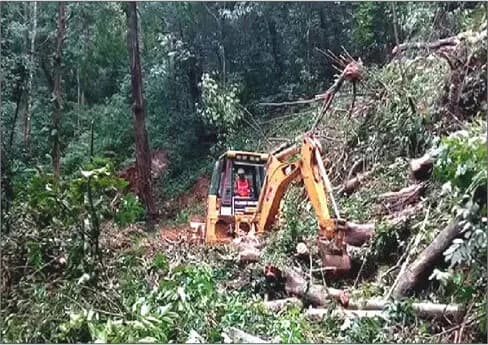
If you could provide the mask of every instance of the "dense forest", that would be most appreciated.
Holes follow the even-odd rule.
[[[223,2],[0,2],[1,104],[1,342],[43,342],[316,343],[487,342],[487,33],[488,7],[481,2]],[[312,133],[322,147],[320,164],[330,179],[331,208],[368,239],[347,247],[352,269],[340,276],[324,267],[316,240],[319,223],[302,182],[292,183],[284,194],[276,221],[263,238],[241,233],[231,244],[207,245],[190,226],[191,222],[206,222],[209,185],[216,160],[227,150],[273,153],[280,146],[299,141],[305,133]]]

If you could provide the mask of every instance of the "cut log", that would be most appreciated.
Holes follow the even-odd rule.
[[[443,315],[456,318],[462,317],[466,308],[459,304],[439,304],[427,302],[418,302],[416,303],[412,303],[412,309],[419,317],[431,318],[443,316]],[[383,310],[392,302],[388,302],[383,299],[372,299],[368,300],[350,300],[347,309],[354,310]]]
[[[403,209],[407,205],[412,204],[418,201],[420,197],[424,192],[427,186],[427,182],[422,182],[420,183],[414,184],[404,188],[396,192],[391,192],[380,194],[377,198],[384,200],[384,204],[382,205],[386,210],[388,212],[397,211]]]
[[[339,302],[344,308],[346,315],[357,317],[367,317],[379,315],[391,302],[381,299],[357,300],[350,300],[345,292],[339,289],[329,288],[315,284],[308,284],[306,280],[298,273],[291,269],[283,271],[283,275],[286,279],[285,288],[286,292],[296,296],[315,307],[320,306],[327,306],[333,301]],[[432,318],[443,316],[452,317],[459,320],[464,314],[465,310],[464,306],[457,304],[439,304],[427,302],[412,303],[412,308],[419,317]],[[325,309],[315,309],[311,308],[306,313],[307,317],[313,319],[325,315],[328,311]],[[377,311],[374,313],[359,313],[351,314],[351,311]]]
[[[353,178],[349,179],[345,182],[344,183],[342,187],[342,190],[344,194],[349,195],[353,193],[357,190],[358,190],[362,183],[371,175],[372,171],[366,171],[368,172],[361,173],[357,175]]]
[[[433,270],[434,263],[442,256],[442,254],[448,247],[451,244],[452,240],[461,234],[461,227],[458,227],[459,219],[455,218],[444,230],[443,229],[431,243],[406,270],[404,274],[400,278],[397,285],[393,291],[393,296],[398,298],[398,297],[406,295],[411,292],[413,288]]]
[[[408,49],[424,49],[435,50],[447,46],[455,46],[459,43],[459,39],[456,35],[452,37],[450,37],[431,42],[423,42],[403,43],[396,46],[394,48],[392,51],[392,54],[395,55],[399,53]]]
[[[333,299],[342,303],[346,298],[345,292],[342,290],[331,288],[327,288],[323,286],[315,284],[310,284],[298,273],[291,269],[287,269],[282,273],[286,280],[285,283],[285,290],[288,294],[296,296],[313,305],[314,306],[323,306],[328,304]]]
[[[384,317],[385,313],[381,310],[351,310],[342,308],[338,308],[334,310],[333,309],[332,313],[343,317],[352,318],[361,318]],[[305,313],[305,317],[310,320],[319,322],[320,321],[330,314],[330,310],[321,308],[309,308]]]
[[[298,255],[301,256],[308,256],[309,254],[309,250],[305,243],[301,242],[297,244],[296,249]]]
[[[414,303],[412,306],[413,310],[421,317],[428,318],[438,318],[444,316],[448,316],[452,317],[457,320],[461,319],[465,312],[464,306],[457,304],[440,304],[425,302],[421,303]]]
[[[334,312],[349,318],[376,317],[379,316],[387,317],[386,307],[390,304],[383,300],[374,299],[366,301],[350,301],[347,308],[337,308]],[[439,304],[427,302],[412,303],[412,309],[415,314],[423,318],[438,318],[444,316],[451,317],[457,320],[461,319],[465,312],[465,308],[461,305],[457,304]],[[317,321],[321,320],[331,312],[327,309],[321,308],[310,308],[305,312],[305,316],[310,320]]]
[[[410,172],[415,179],[419,181],[423,181],[427,179],[431,176],[433,169],[434,161],[431,155],[427,153],[421,157],[416,159],[412,159],[409,164]]]
[[[417,183],[419,184],[414,184],[395,192],[389,192],[381,194],[377,197],[380,199],[400,199],[408,197],[412,195],[413,194],[419,193],[422,189],[425,189],[426,185],[425,183]]]
[[[283,309],[288,306],[295,306],[301,308],[303,307],[303,303],[300,299],[293,297],[292,298],[288,298],[282,299],[277,300],[267,301],[263,303],[265,308],[270,311],[275,312],[277,312]]]
[[[229,337],[233,344],[234,343],[250,343],[254,344],[259,343],[269,343],[271,342],[245,332],[237,328],[233,327],[229,327],[226,331],[225,329],[225,334]]]
[[[345,240],[347,244],[354,246],[361,246],[367,242],[373,237],[375,230],[375,226],[373,223],[363,224],[358,224],[350,222],[347,222],[346,225]]]
[[[416,204],[411,206],[407,206],[406,208],[398,212],[396,212],[387,216],[386,219],[387,220],[389,225],[393,226],[397,226],[405,223],[413,216],[419,213],[425,206],[423,202],[420,202]]]

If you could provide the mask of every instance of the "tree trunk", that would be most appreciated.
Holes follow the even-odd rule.
[[[13,146],[18,116],[20,109],[23,96],[23,87],[22,89],[23,83],[20,79],[17,83],[15,94],[17,95],[16,106],[12,123],[8,144],[9,152],[12,152],[12,148]]]
[[[434,164],[433,156],[427,153],[421,157],[416,159],[412,159],[409,164],[409,168],[411,176],[413,177],[418,181],[422,181],[427,180],[431,175],[433,170]]]
[[[443,252],[449,247],[453,239],[460,235],[462,228],[458,225],[459,219],[455,218],[445,229],[441,231],[435,239],[431,243],[417,258],[407,269],[405,273],[400,278],[393,292],[393,296],[397,298],[408,294],[431,272],[437,259],[441,257]]]
[[[282,272],[285,279],[285,291],[289,294],[297,297],[315,306],[323,306],[329,304],[334,300],[338,301],[342,303],[346,296],[343,290],[332,288],[328,288],[324,286],[310,283],[306,281],[304,277],[299,274],[292,269],[286,269]]]
[[[345,234],[345,240],[347,244],[354,246],[361,246],[367,242],[371,240],[374,235],[375,231],[375,223],[362,224],[358,224],[350,222],[346,223],[347,230]]]
[[[60,174],[60,128],[60,124],[63,106],[61,95],[61,85],[62,53],[62,49],[66,28],[66,18],[65,14],[66,6],[62,1],[58,5],[57,32],[55,57],[54,62],[53,95],[54,99],[54,109],[52,117],[52,129],[51,134],[53,141],[51,156],[52,156],[53,167],[53,171],[56,178],[59,178]]]
[[[136,2],[129,2],[127,11],[129,40],[128,44],[130,67],[132,91],[132,107],[134,118],[135,139],[136,147],[137,189],[138,194],[144,203],[146,210],[149,223],[154,220],[156,213],[152,194],[151,179],[151,157],[147,132],[145,127],[144,108],[143,89],[139,50],[137,15]]]
[[[35,66],[34,68],[35,60],[35,41],[37,33],[37,2],[34,1],[32,4],[32,30],[30,34],[30,47],[29,56],[30,60],[29,71],[26,90],[27,98],[26,110],[24,116],[24,132],[23,130],[24,147],[28,153],[30,150],[31,122],[31,116],[33,99],[32,94],[32,86],[34,74]]]
[[[282,75],[283,71],[283,64],[280,58],[278,42],[278,34],[276,29],[276,25],[274,21],[270,16],[267,20],[269,34],[272,51],[272,54],[277,72],[277,76],[279,77]]]
[[[278,312],[288,306],[292,306],[296,307],[301,308],[303,307],[303,303],[300,299],[293,297],[289,298],[286,298],[282,299],[263,302],[264,307],[269,311],[274,312]]]
[[[411,305],[414,314],[422,318],[430,319],[435,318],[439,318],[445,316],[460,320],[465,312],[464,306],[457,304],[439,304],[427,302],[418,302]],[[335,310],[336,314],[342,315],[349,318],[356,318],[387,317],[387,313],[385,309],[390,303],[386,301],[373,299],[361,305],[358,305],[354,302],[350,302],[350,306],[346,308],[341,308],[339,307]],[[306,318],[313,321],[319,321],[330,315],[330,310],[325,308],[311,308],[306,310],[305,315]]]

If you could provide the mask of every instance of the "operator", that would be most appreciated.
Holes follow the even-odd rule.
[[[238,178],[236,181],[234,189],[234,193],[239,196],[242,197],[249,197],[250,195],[250,184],[248,180],[245,175],[245,172],[243,168],[239,168],[238,171]]]

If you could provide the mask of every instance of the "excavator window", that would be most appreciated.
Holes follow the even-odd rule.
[[[217,195],[219,194],[219,190],[220,182],[222,175],[222,169],[223,161],[224,160],[220,159],[215,164],[211,179],[209,190],[209,194],[212,195]]]
[[[258,200],[260,191],[261,189],[264,176],[264,166],[261,164],[256,164],[240,162],[235,162],[233,169],[233,182],[232,187],[237,179],[237,172],[239,169],[243,169],[245,173],[245,177],[248,181],[250,185],[250,193],[248,199],[253,200]]]
[[[222,197],[222,205],[226,206],[230,206],[232,201],[233,185],[232,166],[233,161],[229,159],[225,159],[225,169],[222,173],[220,193],[219,193]]]
[[[209,192],[212,195],[217,195],[221,200],[221,214],[229,214],[230,210],[234,208],[234,200],[246,200],[246,205],[251,206],[255,204],[259,199],[259,195],[265,176],[265,170],[264,163],[259,162],[245,161],[223,157],[216,162],[212,176]],[[234,189],[237,177],[237,173],[240,168],[244,170],[245,176],[249,182],[250,186],[250,193],[248,197],[241,197],[235,194]]]

